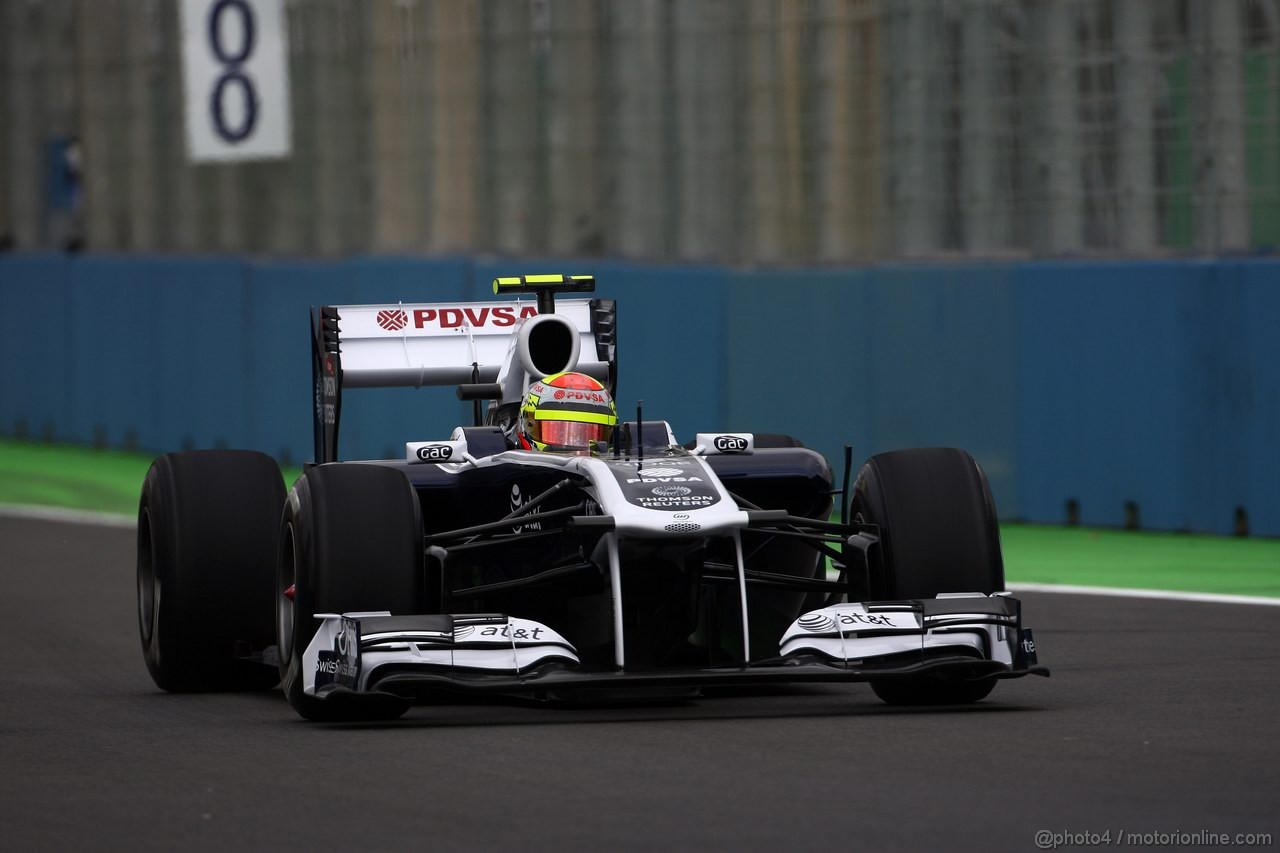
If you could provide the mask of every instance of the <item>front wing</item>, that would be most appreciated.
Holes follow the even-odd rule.
[[[316,615],[323,622],[304,656],[306,694],[340,701],[419,696],[439,689],[473,694],[582,695],[594,691],[811,682],[842,682],[899,679],[934,674],[972,680],[1050,674],[1038,662],[1031,630],[1022,626],[1019,601],[1007,595],[951,594],[932,599],[892,602],[837,604],[804,614],[782,635],[777,657],[731,666],[640,671],[583,667],[572,644],[546,625],[501,614],[394,616],[386,612]]]

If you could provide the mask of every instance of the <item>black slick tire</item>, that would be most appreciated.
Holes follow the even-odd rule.
[[[995,508],[985,474],[966,451],[951,448],[924,448],[889,452],[872,457],[861,469],[856,480],[850,516],[879,526],[887,576],[872,584],[874,596],[893,600],[936,597],[939,593],[960,592],[993,593],[1004,589],[1004,573]]]
[[[995,686],[995,679],[968,681],[953,678],[922,676],[921,677],[893,680],[878,680],[870,682],[875,695],[887,704],[900,706],[954,705],[977,702],[991,693]]]
[[[386,610],[397,615],[422,613],[425,602],[423,526],[417,496],[406,477],[394,468],[348,463],[336,463],[310,468],[297,482],[286,500],[281,527],[276,586],[276,628],[283,689],[292,707],[306,720],[337,721],[394,719],[405,712],[409,701],[351,703],[320,699],[304,692],[303,655],[318,627],[314,614]]]
[[[872,579],[872,597],[887,600],[928,599],[943,593],[967,592],[989,594],[1005,589],[997,514],[985,474],[967,452],[952,448],[923,448],[889,452],[870,458],[858,474],[850,511],[851,518],[879,525],[885,570],[884,577]],[[872,688],[883,701],[897,705],[961,704],[979,701],[992,691],[994,680],[969,681],[940,675],[906,679],[872,681]]]
[[[157,686],[171,692],[266,689],[279,682],[275,669],[246,658],[269,647],[275,639],[271,598],[279,520],[284,501],[284,485],[279,467],[271,457],[258,452],[209,450],[167,454],[156,459],[145,477],[140,500],[137,539],[137,592],[139,627],[145,663]]]

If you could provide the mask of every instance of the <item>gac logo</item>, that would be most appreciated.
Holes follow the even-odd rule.
[[[747,449],[748,443],[746,439],[741,437],[735,436],[723,435],[715,438],[714,443],[715,448],[722,453],[733,453],[742,452]]]
[[[427,445],[417,449],[417,456],[421,461],[438,462],[446,461],[451,458],[453,451],[452,447],[445,445]]]

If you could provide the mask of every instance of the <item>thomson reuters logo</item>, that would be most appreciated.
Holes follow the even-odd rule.
[[[408,317],[405,311],[398,309],[385,309],[379,311],[376,316],[377,324],[382,328],[389,331],[398,331],[404,329],[408,322]]]

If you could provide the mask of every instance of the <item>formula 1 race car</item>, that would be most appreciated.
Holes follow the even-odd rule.
[[[280,682],[294,709],[310,720],[392,719],[441,690],[568,700],[635,695],[687,696],[714,685],[863,681],[891,704],[969,703],[986,697],[998,679],[1044,674],[1017,599],[1006,594],[995,507],[983,472],[966,452],[947,448],[911,449],[876,455],[861,468],[851,492],[848,451],[840,488],[826,459],[787,436],[732,432],[699,433],[682,445],[665,420],[619,422],[609,441],[577,455],[517,448],[510,429],[531,383],[565,371],[581,372],[617,391],[616,306],[612,300],[555,296],[595,291],[593,277],[556,275],[499,278],[493,292],[518,299],[464,304],[329,306],[311,309],[316,459],[286,494],[275,460],[251,451],[191,451],[156,458],[143,484],[138,525],[138,603],[143,655],[157,686],[170,691],[263,689]],[[403,459],[337,462],[343,394],[350,388],[447,385],[474,405],[474,425],[457,428],[447,440],[406,442]]]

